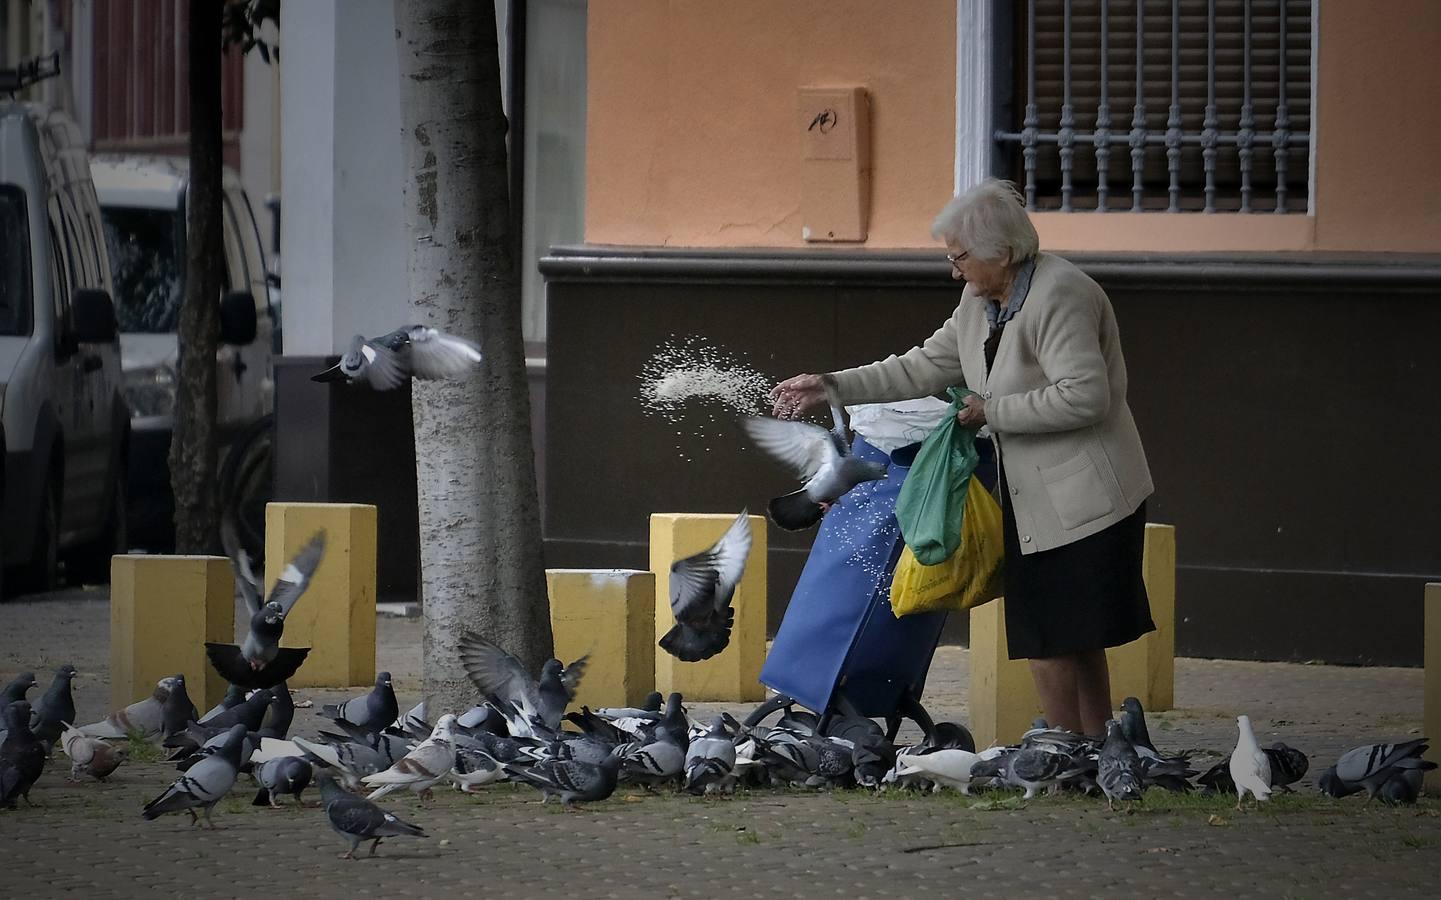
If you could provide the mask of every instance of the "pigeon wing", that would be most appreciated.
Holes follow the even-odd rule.
[[[366,363],[364,375],[371,387],[378,390],[394,389],[406,381],[407,375],[397,354],[376,342],[358,338],[354,346]]]
[[[462,377],[479,364],[483,358],[479,347],[471,341],[424,326],[412,326],[409,331],[407,361],[412,374],[420,379],[433,380]]]
[[[589,654],[586,654],[563,669],[560,675],[561,681],[566,691],[568,700],[574,700],[581,680],[588,664]]]
[[[270,593],[268,601],[279,603],[284,614],[288,615],[305,591],[324,555],[326,539],[325,530],[320,530],[300,550],[281,573]]]
[[[835,453],[834,436],[827,430],[811,423],[784,420],[766,417],[745,417],[740,423],[751,442],[790,470],[794,476],[803,481],[809,480]]]
[[[220,524],[220,537],[223,550],[231,561],[236,583],[245,601],[248,613],[252,617],[260,610],[262,594],[260,582],[253,573],[250,559],[240,542],[232,516],[223,514]]]
[[[517,706],[526,717],[537,715],[542,705],[537,684],[516,658],[497,646],[473,633],[465,633],[459,643],[461,661],[467,675],[483,695],[494,694]]]

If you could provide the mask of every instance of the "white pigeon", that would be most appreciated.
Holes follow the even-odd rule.
[[[1238,718],[1238,741],[1230,759],[1229,770],[1237,791],[1237,811],[1242,809],[1241,802],[1248,790],[1258,802],[1268,800],[1271,793],[1271,776],[1269,759],[1259,747],[1248,716],[1241,714]]]
[[[972,768],[982,758],[979,754],[959,749],[942,749],[927,753],[898,756],[895,771],[895,777],[919,776],[929,779],[937,785],[950,787],[968,795]]]
[[[91,737],[65,722],[61,739],[62,750],[71,759],[71,780],[78,780],[81,774],[87,774],[102,781],[128,759],[129,747],[122,745],[113,745],[97,738]]]
[[[452,713],[441,717],[428,738],[388,769],[363,777],[363,783],[376,789],[366,798],[372,801],[396,790],[405,789],[418,793],[423,800],[431,797],[431,787],[445,777],[453,767],[455,759],[452,730],[457,719]]]
[[[252,765],[258,767],[271,760],[294,756],[304,758],[312,761],[318,760],[329,767],[338,768],[343,767],[338,754],[334,747],[324,744],[304,742],[300,739],[290,740],[283,740],[267,737],[262,737],[259,745],[252,753],[249,760]]]
[[[170,690],[175,681],[173,677],[159,679],[151,696],[111,713],[104,720],[79,727],[79,731],[88,737],[112,739],[126,739],[133,732],[138,732],[147,740],[160,736],[163,726],[163,709]]]

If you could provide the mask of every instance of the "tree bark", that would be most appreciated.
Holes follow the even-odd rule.
[[[221,227],[222,153],[221,84],[222,61],[221,30],[222,4],[216,0],[189,0],[189,36],[190,130],[185,293],[178,321],[178,365],[173,434],[169,454],[171,484],[175,500],[176,551],[183,554],[211,552],[216,542],[218,509],[215,481],[217,454],[215,427],[217,412],[216,356],[219,327],[219,302],[224,264]]]
[[[521,324],[521,301],[509,210],[506,127],[501,100],[498,40],[493,4],[461,0],[395,0],[399,60],[402,137],[407,170],[404,186],[411,294],[418,321],[479,341],[485,357],[480,373],[455,383],[413,382],[412,401],[416,445],[424,615],[423,668],[425,694],[434,718],[444,711],[465,709],[477,699],[459,664],[457,642],[464,630],[474,630],[512,653],[536,673],[552,649]]]

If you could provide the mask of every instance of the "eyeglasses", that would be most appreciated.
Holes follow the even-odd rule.
[[[946,257],[953,267],[968,260],[970,254],[968,250],[959,254],[952,254],[948,253]]]

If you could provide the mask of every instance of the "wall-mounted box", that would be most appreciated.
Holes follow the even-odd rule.
[[[803,87],[799,88],[797,123],[801,130],[802,234],[804,240],[820,242],[839,241],[857,242],[866,240],[870,197],[870,147],[869,102],[864,87]]]

